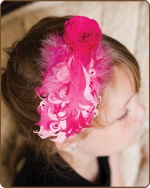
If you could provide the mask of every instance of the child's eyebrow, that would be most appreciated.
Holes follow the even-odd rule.
[[[123,107],[118,111],[121,111],[124,107],[125,109],[125,107],[127,104],[135,94],[135,92],[125,103]]]

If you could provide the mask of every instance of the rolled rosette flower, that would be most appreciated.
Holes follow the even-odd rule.
[[[63,37],[65,41],[73,50],[78,52],[81,53],[87,53],[92,51],[98,47],[102,38],[102,32],[98,24],[95,20],[82,16],[73,16],[71,19],[66,21],[64,25],[64,33]]]

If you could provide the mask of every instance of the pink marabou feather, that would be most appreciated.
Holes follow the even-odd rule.
[[[101,92],[105,86],[105,82],[111,71],[110,67],[110,60],[107,54],[105,49],[99,45],[98,48],[87,54],[78,53],[73,50],[66,43],[63,38],[57,35],[51,35],[48,39],[43,40],[42,56],[42,60],[41,62],[42,66],[45,70],[43,77],[42,85],[40,87],[36,87],[36,94],[41,97],[42,101],[38,107],[38,112],[41,117],[39,122],[36,124],[40,126],[40,131],[35,131],[41,138],[45,138],[50,137],[50,139],[56,142],[63,142],[66,137],[69,137],[77,134],[84,129],[91,126],[91,121],[98,113],[96,108]]]

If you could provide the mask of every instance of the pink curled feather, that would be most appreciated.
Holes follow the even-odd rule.
[[[107,49],[104,49],[99,43],[101,39],[101,31],[96,21],[83,17],[78,16],[71,19],[65,23],[66,31],[68,30],[68,36],[65,31],[63,38],[57,35],[50,35],[49,38],[43,41],[43,47],[41,50],[41,64],[44,70],[42,83],[40,87],[36,87],[36,96],[40,96],[41,100],[37,110],[40,115],[40,121],[36,124],[40,126],[40,131],[33,131],[36,133],[42,138],[49,138],[56,142],[63,142],[65,138],[68,138],[77,134],[86,128],[90,128],[92,119],[98,115],[98,110],[95,108],[101,99],[100,94],[105,86],[105,82],[110,75],[111,69],[110,70],[111,65],[109,56],[107,54]],[[75,33],[73,35],[70,29],[73,29],[74,26],[79,29],[79,41],[80,39],[80,35],[83,42],[80,41],[81,47],[76,40],[72,43]],[[86,33],[81,29],[82,27],[78,28],[78,22],[81,25],[85,22],[83,26],[86,27],[87,22],[91,23],[91,28],[93,27],[94,34],[88,35],[88,26],[86,29]],[[86,35],[90,37],[90,41],[82,39]],[[94,36],[98,37],[96,41],[91,40]],[[72,24],[73,20],[77,20],[73,26]]]
[[[99,96],[105,85],[105,81],[110,73],[110,62],[104,49],[100,45],[96,50],[89,53],[85,56],[81,54],[74,52],[65,42],[61,37],[55,35],[51,35],[50,38],[43,41],[42,56],[43,61],[41,63],[45,71],[41,87],[36,87],[36,93],[42,100],[38,108],[38,112],[40,115],[40,121],[36,124],[40,126],[40,131],[33,131],[36,133],[43,139],[48,137],[52,140],[56,142],[63,142],[65,138],[75,135],[79,133],[86,128],[91,127],[91,122],[94,117],[98,115],[98,110],[96,109],[100,96]]]

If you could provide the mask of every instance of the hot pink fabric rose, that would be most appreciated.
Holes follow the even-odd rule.
[[[102,38],[102,32],[98,24],[95,20],[82,16],[75,16],[68,20],[66,21],[64,25],[64,33],[63,37],[65,41],[68,45],[76,51],[81,53],[85,53],[90,52],[95,49],[99,45]]]

